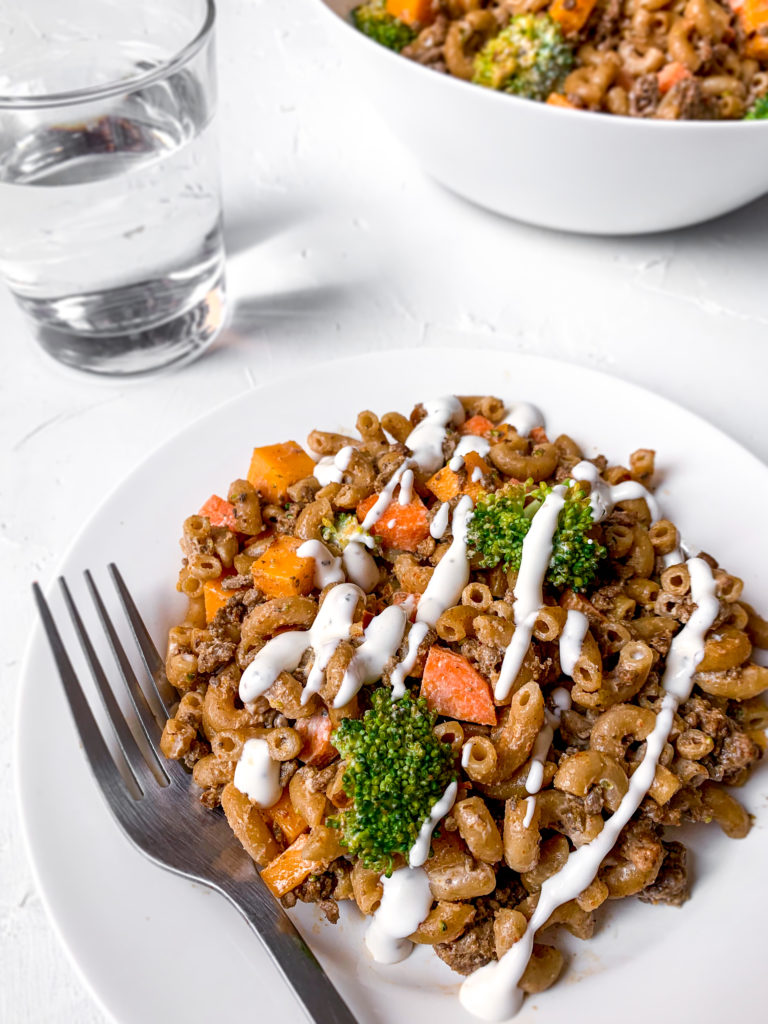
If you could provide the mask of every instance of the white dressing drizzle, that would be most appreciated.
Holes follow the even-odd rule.
[[[502,701],[506,699],[519,672],[529,649],[536,617],[543,603],[543,583],[552,554],[553,540],[560,512],[565,504],[566,487],[558,484],[550,493],[532,518],[530,527],[523,541],[521,562],[514,591],[514,612],[515,630],[504,657],[499,677],[494,690],[497,701]]]
[[[319,459],[315,465],[314,475],[323,488],[331,483],[341,483],[355,449],[351,444],[341,448],[335,456],[326,456]]]
[[[412,460],[406,459],[395,471],[390,479],[382,489],[373,505],[367,513],[361,524],[361,530],[369,532],[385,512],[391,503],[396,488],[400,483],[404,475],[411,470]]]
[[[400,491],[398,499],[400,506],[407,506],[411,502],[413,495],[414,474],[412,469],[407,469],[403,474],[400,483]]]
[[[427,587],[420,600],[416,621],[434,627],[441,614],[448,608],[458,603],[462,592],[469,579],[469,563],[467,551],[467,529],[473,508],[472,499],[464,495],[455,507],[452,517],[452,532],[453,538],[450,546],[436,567]]]
[[[582,647],[589,625],[586,615],[574,609],[568,609],[566,621],[559,638],[559,655],[562,672],[568,676],[572,676],[577,661],[581,654]]]
[[[301,558],[314,559],[314,586],[321,590],[326,586],[332,583],[342,582],[346,579],[342,564],[342,558],[334,556],[324,544],[318,540],[305,541],[297,550],[296,554]]]
[[[358,647],[347,668],[337,695],[334,701],[334,708],[344,707],[358,692],[363,685],[379,680],[388,661],[395,655],[402,640],[408,615],[402,606],[390,605],[372,619],[365,631],[363,643]]]
[[[456,473],[463,468],[464,464],[464,460],[463,456],[455,454],[448,463],[449,469]]]
[[[563,687],[558,687],[550,694],[555,706],[554,712],[545,711],[546,718],[545,724],[537,735],[532,752],[529,770],[525,786],[529,795],[526,799],[527,806],[523,824],[527,828],[532,820],[536,805],[536,796],[540,792],[544,779],[544,764],[551,745],[555,729],[559,727],[562,712],[571,707],[571,697],[569,691]]]
[[[652,784],[658,762],[672,727],[677,706],[690,695],[696,667],[703,657],[706,632],[715,621],[719,608],[713,576],[707,563],[697,557],[687,561],[691,579],[691,594],[696,607],[688,622],[672,642],[662,683],[665,694],[654,728],[646,740],[646,751],[642,761],[630,779],[627,792],[616,810],[596,838],[570,854],[563,868],[544,882],[538,902],[524,935],[501,959],[480,969],[465,980],[460,991],[460,1000],[465,1009],[482,1020],[503,1021],[513,1016],[521,1005],[523,994],[517,986],[530,958],[535,934],[557,907],[579,895],[593,880],[603,860],[615,844],[622,829],[637,810]]]
[[[365,596],[360,588],[351,583],[342,583],[332,589],[327,595],[310,629],[289,631],[272,638],[258,653],[242,675],[239,686],[239,697],[246,704],[267,691],[283,671],[290,672],[297,668],[305,652],[311,647],[315,653],[315,660],[302,697],[303,703],[322,686],[325,667],[339,642],[348,637],[358,600]]]
[[[476,466],[473,470],[471,476],[471,481],[474,483],[478,483],[482,481],[484,476],[482,471],[480,467]]]
[[[405,443],[412,452],[413,461],[425,473],[433,473],[444,464],[443,445],[446,435],[446,431],[449,426],[459,427],[465,420],[465,412],[459,399],[454,396],[445,396],[424,403],[426,415],[407,437]]]
[[[465,741],[462,747],[461,758],[461,766],[466,769],[468,766],[470,761],[472,748],[475,741],[476,737],[471,737],[466,741]]]
[[[433,832],[438,823],[446,816],[453,806],[458,790],[458,783],[455,779],[447,787],[441,798],[434,804],[427,819],[423,823],[418,836],[409,853],[409,864],[410,868],[420,867],[426,862],[429,852]]]
[[[406,691],[405,680],[413,668],[417,660],[419,647],[428,633],[429,627],[426,623],[416,621],[411,627],[409,632],[406,652],[399,664],[395,666],[390,676],[391,694],[391,700],[398,700],[404,696]]]
[[[543,427],[545,423],[543,414],[538,408],[531,404],[526,402],[517,402],[512,405],[508,411],[506,419],[517,430],[520,435],[529,435],[532,430],[537,427]]]
[[[590,501],[593,512],[593,521],[598,522],[611,512],[618,502],[642,498],[646,500],[653,522],[660,518],[659,506],[654,496],[641,484],[635,481],[626,481],[612,486],[601,478],[599,469],[588,461],[581,461],[573,467],[570,474],[573,479],[589,482],[591,486]]]
[[[366,933],[365,942],[376,962],[391,964],[399,962],[409,955],[413,944],[407,939],[428,915],[433,899],[427,874],[422,867],[413,868],[405,867],[393,872],[391,876],[382,878],[383,892],[381,902]]]
[[[454,456],[459,456],[463,457],[470,452],[474,452],[483,457],[489,454],[491,446],[490,443],[486,438],[475,435],[464,435],[459,441],[454,452]]]
[[[369,545],[364,538],[372,542],[372,538],[366,534],[359,540],[355,537],[347,544],[342,553],[342,563],[348,579],[366,593],[370,593],[375,587],[379,581],[380,575],[378,567],[374,558],[367,549]]]
[[[461,593],[469,580],[469,564],[467,552],[467,527],[472,514],[473,502],[468,496],[463,496],[455,507],[452,518],[453,540],[448,550],[437,565],[426,589],[420,598],[416,620],[410,629],[406,654],[391,674],[392,700],[400,699],[405,693],[405,679],[414,666],[418,655],[418,650],[430,627],[434,627],[443,611],[458,603]]]
[[[443,537],[447,529],[450,515],[450,506],[449,502],[442,502],[432,520],[430,527],[430,534],[434,539],[439,540]]]
[[[252,803],[259,807],[266,808],[273,806],[279,799],[282,791],[279,780],[280,764],[271,758],[269,745],[265,739],[253,738],[246,741],[235,769],[233,783],[238,790],[248,796]]]

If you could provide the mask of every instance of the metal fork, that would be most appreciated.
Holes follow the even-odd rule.
[[[257,935],[309,1017],[318,1024],[357,1024],[355,1018],[277,900],[271,895],[248,856],[233,835],[222,813],[206,811],[190,792],[190,777],[179,762],[166,760],[158,749],[163,726],[176,696],[166,678],[162,660],[115,564],[108,567],[147,671],[150,686],[148,692],[158,709],[154,712],[134,672],[90,572],[83,574],[147,744],[139,745],[122,711],[63,577],[59,581],[74,628],[139,795],[134,796],[120,774],[78,680],[40,586],[33,584],[34,595],[87,759],[114,819],[137,849],[159,866],[216,890],[234,905]]]

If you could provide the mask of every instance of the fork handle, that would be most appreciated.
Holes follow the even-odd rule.
[[[270,892],[255,871],[253,877],[244,883],[229,879],[219,886],[221,892],[233,904],[248,923],[265,948],[311,1020],[318,1024],[359,1024],[330,979],[282,907]]]

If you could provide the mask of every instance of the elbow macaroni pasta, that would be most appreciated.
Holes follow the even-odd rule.
[[[580,593],[549,587],[532,619],[532,641],[507,699],[492,697],[505,652],[515,633],[515,572],[500,565],[484,569],[470,558],[468,577],[420,640],[406,677],[407,688],[418,691],[432,646],[447,650],[470,671],[493,711],[476,714],[464,691],[437,692],[435,737],[451,751],[458,787],[455,803],[435,831],[424,867],[433,899],[430,910],[411,937],[462,971],[466,948],[477,949],[475,966],[503,955],[523,936],[543,883],[563,867],[571,853],[594,839],[626,795],[661,706],[660,680],[672,640],[692,615],[691,578],[685,562],[667,565],[681,540],[671,519],[653,521],[646,500],[621,501],[592,532],[608,553],[596,581]],[[361,718],[370,703],[371,688],[389,684],[395,665],[406,657],[407,637],[342,709],[333,706],[363,643],[370,643],[369,622],[388,607],[398,604],[412,621],[451,545],[451,533],[438,543],[424,534],[440,503],[429,490],[429,475],[416,470],[407,514],[427,524],[416,540],[373,533],[370,553],[379,576],[350,615],[351,629],[324,655],[322,684],[310,696],[304,691],[318,651],[310,651],[252,702],[239,699],[240,678],[258,652],[285,632],[311,630],[334,585],[303,586],[299,556],[272,595],[257,587],[254,565],[279,537],[294,551],[305,541],[322,541],[341,566],[345,548],[331,530],[341,514],[357,520],[402,465],[411,433],[425,413],[419,405],[409,414],[363,410],[356,419],[357,436],[314,429],[306,444],[317,456],[335,456],[348,445],[352,449],[340,480],[324,486],[306,472],[285,486],[285,502],[268,501],[249,479],[236,479],[226,492],[232,512],[226,527],[194,514],[183,522],[178,588],[191,600],[185,620],[169,631],[165,673],[180,699],[162,734],[162,752],[189,767],[207,808],[221,806],[235,836],[261,869],[281,862],[277,891],[287,907],[299,900],[318,901],[333,920],[335,902],[350,899],[367,917],[377,912],[384,892],[381,872],[348,855],[334,820],[354,803],[345,763],[332,743],[342,718]],[[661,830],[689,821],[714,822],[731,838],[746,836],[751,820],[728,787],[742,784],[764,752],[768,710],[759,695],[768,689],[768,670],[753,660],[753,647],[768,647],[768,621],[742,599],[743,580],[712,562],[719,613],[705,640],[691,698],[681,704],[646,798],[589,886],[551,915],[544,928],[560,925],[582,939],[592,934],[604,902],[636,895],[649,902],[682,902],[687,894],[678,848]],[[610,50],[585,38],[565,88],[584,106],[627,113],[633,77],[656,74],[673,50],[685,67],[694,62],[705,94],[745,101],[748,80],[768,81],[756,60],[746,74],[739,55],[719,56],[723,68],[701,70],[700,39],[728,39],[730,20],[715,0],[637,0],[627,14],[633,35]],[[504,421],[504,404],[492,396],[460,397],[468,422],[488,440],[491,490],[513,480],[563,482],[583,454],[567,434],[550,443],[542,427],[525,436]],[[235,786],[235,771],[247,741],[264,739],[279,782],[279,800],[260,808]],[[555,981],[563,965],[558,949],[537,942],[520,988],[538,993]],[[655,470],[655,452],[638,448],[625,467],[592,460],[606,484],[649,480]],[[568,677],[559,655],[569,610],[586,615],[587,628]],[[488,31],[489,6],[454,0],[455,17]],[[443,454],[447,465],[463,428],[448,428]],[[393,531],[396,489],[380,522]],[[473,44],[464,39],[454,58],[465,61]],[[567,690],[568,708],[555,697]]]

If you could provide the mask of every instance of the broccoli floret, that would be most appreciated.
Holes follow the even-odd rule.
[[[759,120],[768,118],[768,93],[757,99],[744,117],[744,120]]]
[[[333,517],[323,519],[320,531],[322,540],[334,550],[341,551],[354,539],[362,540],[368,546],[375,547],[375,542],[367,532],[363,530],[354,513],[339,512]]]
[[[475,58],[473,81],[483,86],[543,102],[551,92],[559,90],[574,62],[573,49],[565,40],[559,25],[547,14],[522,14],[513,17],[506,28],[488,42]]]
[[[381,687],[372,693],[371,707],[361,719],[344,718],[331,739],[347,764],[343,780],[344,790],[353,804],[329,823],[340,829],[340,841],[352,855],[359,856],[366,867],[391,873],[395,854],[408,854],[432,808],[455,777],[452,751],[434,733],[436,715],[429,711],[424,699],[415,699],[408,692],[399,700],[393,701],[387,688]]]
[[[532,518],[553,488],[545,484],[534,485],[530,479],[524,484],[513,484],[480,496],[468,527],[468,544],[480,568],[490,568],[500,564],[505,568],[520,569],[523,541],[530,527]],[[560,514],[553,541],[553,550],[545,579],[554,587],[583,590],[595,579],[601,559],[606,556],[606,549],[589,535],[593,522],[591,505],[586,494],[576,486],[571,486],[566,494],[565,505]]]
[[[351,14],[352,20],[356,28],[378,43],[398,53],[414,40],[417,33],[412,28],[389,13],[386,8],[386,0],[369,0],[371,1],[354,8]]]

